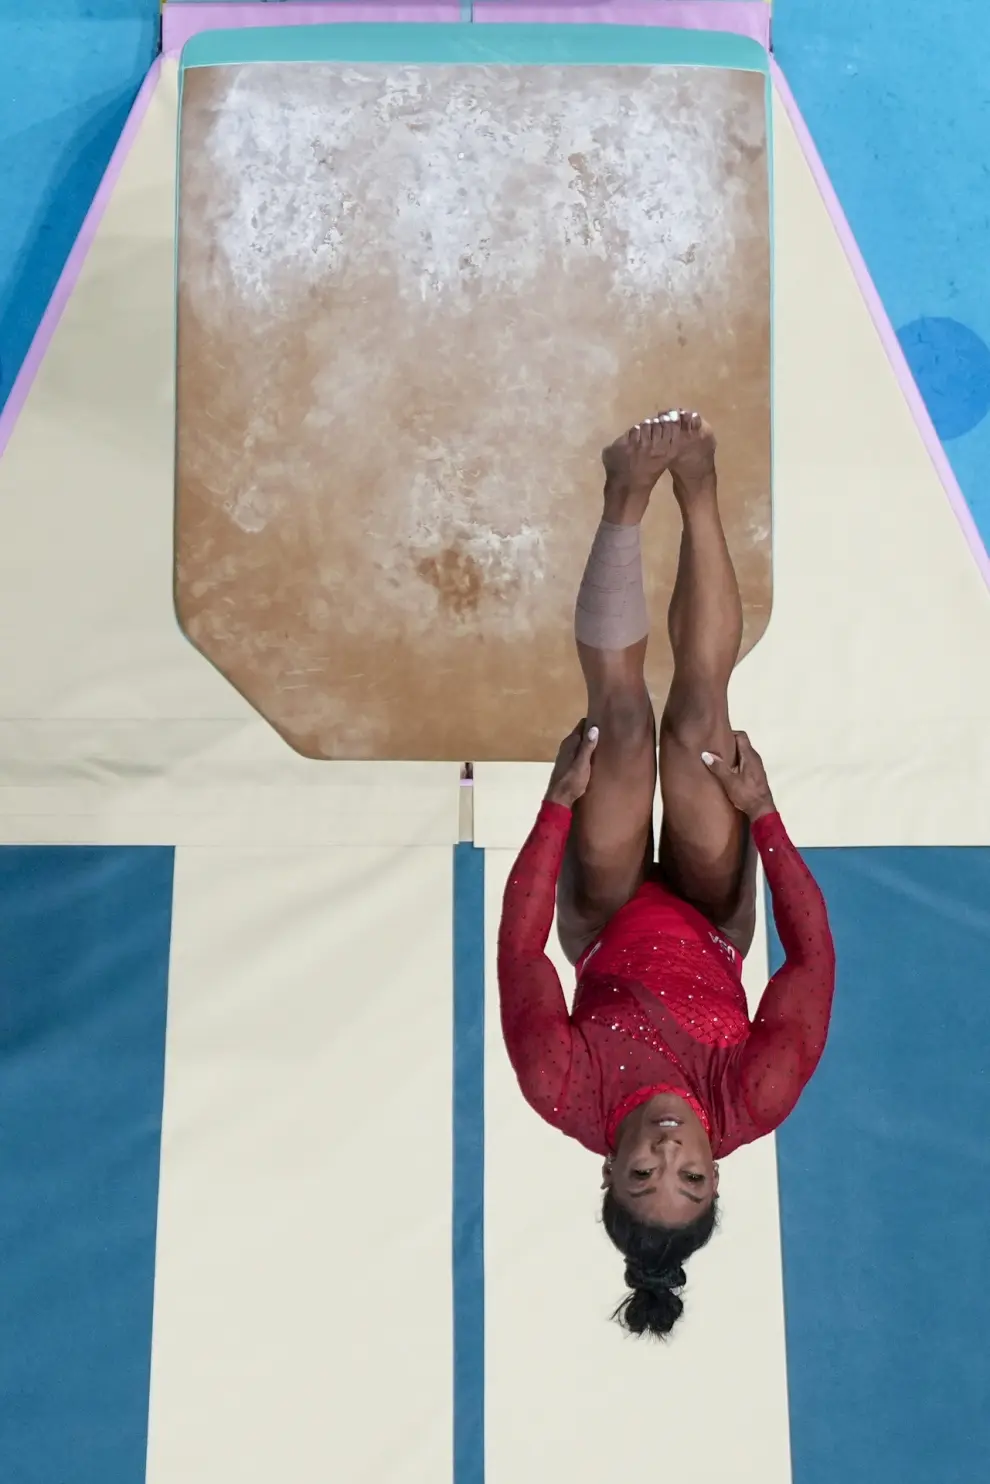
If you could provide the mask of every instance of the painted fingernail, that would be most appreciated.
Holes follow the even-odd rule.
[[[701,757],[703,762],[706,766],[711,767],[715,760],[714,755],[709,752],[702,752]]]
[[[597,726],[592,726],[587,733],[589,741],[594,742],[598,741],[599,729]]]

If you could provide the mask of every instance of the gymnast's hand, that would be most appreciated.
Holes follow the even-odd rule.
[[[597,727],[588,727],[586,720],[582,720],[574,730],[561,743],[546,796],[548,802],[561,804],[569,808],[584,794],[590,781],[593,754],[598,741],[599,731]]]
[[[736,760],[731,766],[717,755],[709,752],[702,753],[702,760],[711,773],[717,778],[730,802],[752,822],[776,810],[762,760],[754,748],[745,732],[735,732]]]

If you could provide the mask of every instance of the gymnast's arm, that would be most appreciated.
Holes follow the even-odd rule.
[[[535,825],[511,871],[505,891],[498,940],[498,974],[501,1020],[505,1045],[525,1099],[551,1123],[570,1071],[573,1033],[568,1008],[557,972],[545,951],[553,919],[556,887],[571,822],[571,808],[549,800],[543,803]]]
[[[835,982],[835,954],[824,897],[771,803],[770,810],[752,821],[753,836],[763,863],[778,933],[786,960],[770,981],[762,997],[751,1032],[739,1062],[740,1091],[754,1121],[765,1133],[778,1126],[793,1108],[817,1066],[826,1044]]]

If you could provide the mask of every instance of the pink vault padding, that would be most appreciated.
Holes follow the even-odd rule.
[[[162,49],[167,57],[177,56],[190,37],[205,31],[235,29],[250,27],[274,27],[342,23],[455,23],[461,20],[460,4],[455,0],[432,4],[390,3],[386,0],[366,0],[362,3],[353,3],[349,0],[334,0],[330,3],[307,3],[284,3],[277,6],[259,3],[165,4],[162,20]]]
[[[589,4],[562,0],[557,3],[531,4],[524,0],[476,0],[473,13],[474,23],[571,24],[605,24],[629,26],[650,26],[726,32],[749,37],[769,50],[770,38],[770,7],[762,0],[653,0],[652,4],[643,0],[589,0]]]
[[[792,125],[880,339],[969,548],[986,583],[990,588],[990,557],[909,367],[899,342],[811,135],[779,65],[771,58],[770,66],[774,85]]]
[[[594,0],[585,4],[565,0],[536,6],[523,0],[477,0],[472,17],[476,23],[649,25],[684,29],[722,31],[747,36],[769,49],[770,7],[762,0],[641,0],[614,0]],[[385,0],[320,4],[311,0],[307,3],[283,3],[276,8],[261,3],[167,4],[163,12],[162,46],[166,56],[176,56],[191,36],[207,30],[262,26],[286,26],[306,24],[386,22],[458,22],[462,20],[460,3],[422,5],[389,3]]]

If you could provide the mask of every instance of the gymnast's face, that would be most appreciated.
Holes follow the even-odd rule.
[[[605,1165],[605,1185],[611,1185],[615,1197],[636,1219],[672,1227],[684,1226],[697,1219],[710,1204],[718,1189],[718,1175],[705,1128],[685,1100],[673,1094],[660,1094],[632,1113],[620,1126],[615,1153]]]

